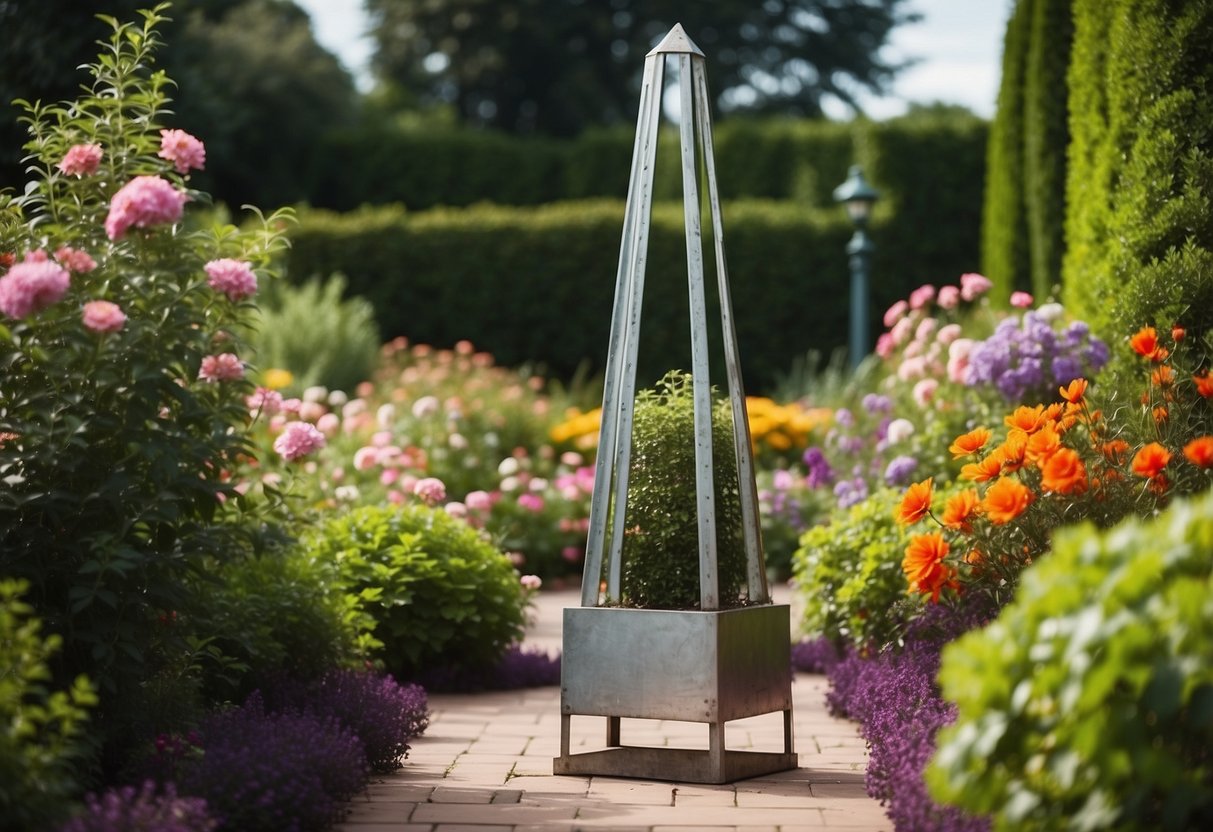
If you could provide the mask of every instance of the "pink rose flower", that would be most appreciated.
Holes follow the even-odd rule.
[[[482,490],[478,490],[467,493],[464,501],[468,508],[475,511],[487,511],[491,509],[492,505],[492,498],[488,493]]]
[[[918,325],[915,332],[915,339],[921,341],[927,341],[934,335],[939,323],[936,318],[926,317]]]
[[[1026,292],[1020,291],[1014,291],[1010,297],[1010,304],[1015,307],[1020,308],[1028,308],[1032,306],[1034,302],[1032,295]]]
[[[528,511],[533,513],[537,513],[543,510],[545,503],[543,497],[535,493],[527,492],[518,496],[518,505]]]
[[[960,324],[951,323],[941,328],[936,335],[937,342],[946,346],[954,342],[963,333]]]
[[[887,309],[884,314],[883,321],[885,327],[890,328],[905,315],[909,308],[908,303],[904,300],[899,300]]]
[[[960,289],[962,298],[966,301],[971,302],[989,290],[993,285],[989,279],[982,275],[975,273],[969,273],[961,275],[960,280],[961,287]]]
[[[126,184],[113,196],[105,225],[107,235],[112,241],[121,238],[130,227],[146,228],[153,225],[173,223],[180,219],[188,196],[160,177],[144,175],[136,177]]]
[[[913,356],[905,359],[898,368],[897,373],[898,378],[903,381],[908,381],[923,376],[926,372],[926,360],[924,356]]]
[[[71,272],[81,274],[93,271],[97,266],[96,261],[86,252],[63,246],[55,252],[54,259]]]
[[[919,309],[927,305],[935,298],[936,290],[934,286],[929,284],[925,284],[912,292],[909,298],[909,305],[911,309]]]
[[[378,464],[379,460],[379,453],[378,449],[372,446],[363,446],[356,451],[353,457],[353,465],[356,470],[361,471],[366,471]]]
[[[263,387],[258,387],[254,393],[246,398],[246,405],[253,414],[264,413],[268,415],[277,414],[281,409],[283,398],[279,392]]]
[[[126,317],[117,304],[103,300],[94,300],[84,304],[82,315],[82,321],[84,326],[93,332],[102,333],[116,332],[122,329],[126,321]]]
[[[195,137],[179,129],[161,129],[161,147],[158,153],[158,157],[174,162],[177,173],[186,174],[191,168],[200,170],[204,168],[206,155],[204,144]]]
[[[439,478],[427,477],[417,481],[413,487],[413,494],[429,505],[435,505],[445,499],[446,495],[445,485]]]
[[[920,407],[925,408],[932,402],[934,398],[940,382],[933,378],[926,378],[919,381],[914,387],[912,393],[914,400]]]
[[[969,364],[969,356],[975,343],[972,339],[958,338],[949,345],[949,355],[947,365],[947,372],[949,380],[961,384],[966,383],[966,377]]]
[[[244,377],[244,365],[234,353],[221,353],[223,354],[203,356],[198,377],[202,381],[215,382],[229,380],[237,380]]]
[[[208,284],[212,289],[224,293],[233,301],[238,301],[255,293],[257,288],[257,279],[248,263],[229,258],[223,258],[206,263],[204,269],[208,276]]]
[[[92,175],[98,168],[103,155],[102,149],[100,145],[90,143],[74,145],[70,148],[57,166],[61,172],[67,175],[83,176]]]
[[[32,253],[23,262],[15,264],[0,280],[0,311],[12,319],[23,319],[50,306],[60,300],[67,291],[70,281],[70,274],[57,264],[46,259],[44,254],[39,258]]]
[[[894,346],[899,346],[905,343],[909,338],[914,325],[913,319],[907,317],[900,320],[896,323],[890,332],[890,335]]]
[[[894,352],[895,347],[891,333],[885,332],[878,336],[875,348],[875,351],[880,358],[887,359]]]
[[[538,575],[531,574],[521,576],[520,583],[523,588],[530,590],[538,590],[542,585],[542,580]]]
[[[326,442],[324,435],[314,426],[309,423],[298,421],[293,421],[286,424],[282,432],[274,441],[273,448],[285,461],[292,461],[312,453],[324,447]]]
[[[940,288],[936,299],[939,306],[944,309],[952,309],[959,305],[961,290],[955,286],[949,285]]]
[[[329,412],[320,416],[315,423],[320,430],[328,437],[335,435],[340,426],[340,419],[336,414]]]

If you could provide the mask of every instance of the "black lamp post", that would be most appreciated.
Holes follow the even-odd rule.
[[[851,275],[849,354],[851,368],[855,369],[868,352],[870,343],[867,331],[868,319],[869,291],[868,287],[870,259],[875,247],[866,233],[866,227],[873,205],[880,196],[864,177],[859,165],[850,166],[847,180],[834,190],[834,199],[844,204],[856,230],[847,246]]]

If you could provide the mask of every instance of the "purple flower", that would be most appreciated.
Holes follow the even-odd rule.
[[[838,508],[844,509],[863,501],[868,497],[868,490],[866,482],[862,477],[856,477],[852,479],[839,481],[835,486],[833,492],[836,498]]]
[[[1053,317],[1030,311],[1023,314],[1022,321],[1012,316],[999,322],[990,338],[973,345],[964,382],[971,386],[993,386],[1009,402],[1047,401],[1055,398],[1056,387],[1078,377],[1095,372],[1108,361],[1107,345],[1090,335],[1088,326],[1080,321],[1072,323],[1059,335],[1053,328]]]
[[[807,449],[804,454],[803,460],[807,468],[806,483],[810,489],[816,489],[832,484],[835,476],[832,468],[819,447],[814,446]]]
[[[195,797],[179,797],[172,783],[165,784],[162,791],[158,791],[155,782],[148,780],[139,788],[128,786],[109,790],[99,795],[90,795],[86,798],[84,812],[61,827],[59,832],[118,832],[122,830],[141,830],[145,832],[210,832],[218,827],[218,821],[208,813],[206,800]]]
[[[889,486],[900,486],[906,484],[917,468],[918,464],[917,460],[913,457],[901,454],[890,461],[884,472],[884,479]]]
[[[853,415],[849,409],[845,408],[839,408],[835,411],[834,418],[835,422],[840,426],[846,428],[854,426],[855,420]]]
[[[889,397],[881,394],[869,393],[862,398],[862,404],[866,412],[870,414],[889,413],[892,409],[892,402]]]

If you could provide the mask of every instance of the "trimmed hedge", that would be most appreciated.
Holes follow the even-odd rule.
[[[293,233],[286,271],[296,280],[341,271],[348,279],[349,291],[366,297],[374,306],[382,335],[442,346],[467,338],[508,366],[536,361],[557,377],[571,377],[583,363],[601,370],[607,347],[623,217],[623,202],[602,200],[525,208],[477,207],[409,213],[395,206],[347,213],[305,212]],[[811,211],[786,202],[732,202],[724,205],[725,241],[736,326],[748,387],[757,390],[769,385],[794,356],[815,349],[828,351],[847,342],[848,268],[844,249],[852,228],[840,210]],[[638,384],[651,386],[670,368],[690,366],[683,212],[680,203],[660,203],[654,206],[643,307]],[[873,319],[901,289],[890,285],[897,271],[875,272]],[[879,212],[873,234],[880,240],[888,225]],[[710,240],[705,240],[705,261],[714,262]],[[705,280],[712,302],[714,273]]]
[[[1074,0],[1074,45],[1069,75],[1072,137],[1067,183],[1066,252],[1063,265],[1065,303],[1072,312],[1102,331],[1127,333],[1148,322],[1166,328],[1176,321],[1187,327],[1190,335],[1201,336],[1213,327],[1213,0]]]

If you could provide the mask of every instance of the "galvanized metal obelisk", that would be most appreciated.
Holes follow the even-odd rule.
[[[788,606],[770,604],[762,550],[752,453],[728,283],[703,53],[677,24],[646,57],[619,264],[604,387],[602,418],[580,606],[564,610],[561,750],[553,765],[555,774],[592,774],[704,783],[722,783],[797,767],[798,759],[793,750]],[[689,289],[700,601],[698,610],[635,609],[622,606],[621,581],[641,313],[653,195],[652,191],[667,58],[677,63],[680,104],[680,139]],[[698,165],[703,164],[711,218],[726,374],[731,408],[747,579],[744,604],[722,604],[718,588],[716,513],[712,456],[712,412]],[[708,750],[625,745],[620,737],[622,717],[708,723]],[[725,750],[723,729],[728,721],[782,711],[784,740],[782,751]],[[571,754],[571,719],[574,715],[606,716],[606,749]]]

